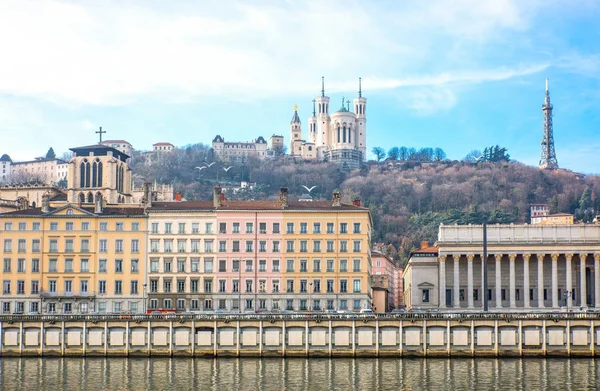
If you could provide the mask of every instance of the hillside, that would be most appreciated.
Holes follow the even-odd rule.
[[[216,180],[225,185],[239,184],[241,180],[257,183],[255,190],[239,193],[234,197],[250,199],[276,198],[280,187],[289,187],[290,197],[298,197],[307,191],[302,186],[318,186],[310,193],[315,198],[330,198],[332,190],[341,189],[346,201],[359,197],[363,205],[371,209],[374,221],[373,243],[378,242],[392,243],[398,250],[401,260],[422,240],[436,241],[438,223],[521,223],[529,221],[529,204],[534,203],[547,203],[551,205],[551,212],[566,212],[575,214],[577,220],[591,221],[596,213],[600,213],[600,201],[596,196],[600,191],[600,176],[581,176],[567,170],[546,171],[514,162],[492,163],[488,162],[474,163],[443,161],[423,163],[407,161],[369,162],[362,169],[344,173],[335,164],[295,162],[288,157],[262,161],[252,161],[239,165],[235,165],[226,172],[220,162],[201,170],[194,168],[212,162],[213,158],[208,147],[201,145],[193,145],[148,162],[135,153],[132,166],[136,181],[155,181],[174,184],[186,199],[209,199]]]

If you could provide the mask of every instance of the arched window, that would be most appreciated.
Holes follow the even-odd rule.
[[[340,140],[340,127],[338,124],[337,131],[337,141],[339,144]]]
[[[80,187],[83,188],[90,187],[90,165],[87,159],[84,159],[81,164],[80,167]]]
[[[80,205],[81,204],[85,202],[85,195],[82,193],[80,193],[78,197],[78,201]]]
[[[343,141],[345,144],[346,140],[346,127],[344,124],[343,129]]]
[[[351,135],[352,133],[352,129],[350,126],[348,129],[348,143],[351,143],[352,141]]]
[[[92,172],[91,187],[101,187],[102,185],[102,164],[99,159],[96,159],[93,164],[92,167]]]
[[[93,197],[92,193],[88,193],[87,200],[88,203],[93,203]]]

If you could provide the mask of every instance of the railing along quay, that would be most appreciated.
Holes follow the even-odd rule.
[[[290,320],[353,320],[357,319],[402,320],[418,319],[423,320],[600,320],[600,312],[493,312],[489,313],[481,312],[436,312],[414,313],[408,312],[397,314],[318,314],[303,313],[281,314],[204,314],[200,313],[186,314],[169,313],[165,314],[52,314],[26,315],[0,315],[0,322],[17,322],[88,321],[92,322],[125,320],[144,321],[175,320],[188,321],[195,320],[216,321],[231,320],[229,321],[260,320],[266,321],[271,320],[281,321]]]

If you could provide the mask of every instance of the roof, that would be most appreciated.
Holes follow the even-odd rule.
[[[94,152],[94,156],[107,156],[109,151],[115,156],[121,160],[126,161],[130,156],[126,154],[119,150],[112,147],[100,144],[95,144],[93,145],[85,146],[73,148],[70,148],[71,151],[75,152],[77,156],[89,156],[90,152]]]
[[[216,135],[216,136],[213,140],[213,142],[224,142],[224,140],[220,135]]]
[[[5,154],[4,154],[0,157],[0,161],[5,161],[12,162],[12,160],[9,155]]]
[[[256,143],[259,143],[266,144],[266,143],[265,139],[261,136],[260,136],[256,139]]]
[[[573,217],[573,214],[565,213],[557,213],[555,214],[551,214],[545,217]]]
[[[123,143],[131,145],[128,141],[124,140],[104,140],[103,139],[102,144],[106,145],[107,144],[119,143],[123,144]]]
[[[152,145],[155,146],[172,146],[174,145],[168,142],[159,142]]]
[[[297,110],[295,110],[291,121],[290,123],[292,124],[295,123],[301,123],[301,121],[298,114]]]
[[[50,213],[44,213],[41,211],[41,207],[32,208],[28,209],[8,212],[0,214],[1,217],[10,216],[29,216],[33,217],[37,216],[41,217],[51,215],[52,212],[70,207],[82,210],[92,215],[103,216],[140,216],[145,214],[143,207],[115,207],[109,206],[103,208],[103,212],[99,214],[94,213],[95,207],[93,206],[82,206],[80,207],[73,204],[68,204],[58,207],[50,207]],[[64,215],[70,217],[74,217],[71,215]]]
[[[314,210],[368,210],[368,208],[355,206],[351,204],[343,204],[338,207],[332,206],[332,201],[314,201],[310,202],[302,201],[289,201],[287,208],[282,208],[279,200],[254,200],[246,201],[224,200],[217,209],[221,210],[303,210],[307,211]],[[148,211],[176,210],[214,210],[213,201],[184,201],[182,202],[153,202]]]

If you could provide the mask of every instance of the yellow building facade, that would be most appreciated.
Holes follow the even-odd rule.
[[[146,272],[146,219],[142,208],[118,208],[108,207],[99,209],[63,203],[51,205],[47,201],[42,207],[7,213],[0,216],[2,246],[0,256],[3,262],[0,277],[3,283],[2,313],[25,313],[34,312],[57,313],[121,312],[127,309],[137,313],[143,309],[143,288]]]

